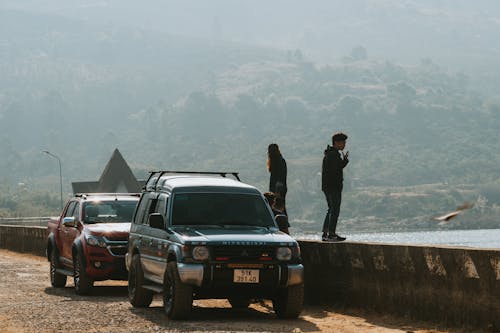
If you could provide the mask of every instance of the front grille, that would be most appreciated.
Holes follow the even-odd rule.
[[[116,236],[112,237],[104,237],[104,239],[107,245],[108,245],[108,249],[111,254],[115,256],[123,256],[126,254],[128,247],[128,238],[124,238],[123,236]],[[120,240],[118,239],[121,238]]]
[[[221,257],[227,257],[231,260],[245,261],[248,260],[254,260],[258,259],[262,257],[266,257],[274,259],[276,250],[275,247],[267,246],[217,246],[213,248],[213,255],[214,259]]]
[[[128,241],[128,235],[113,235],[109,236],[105,236],[106,240],[113,241]]]
[[[127,252],[127,247],[125,246],[110,246],[109,249],[110,253],[116,256],[122,256],[126,254]]]

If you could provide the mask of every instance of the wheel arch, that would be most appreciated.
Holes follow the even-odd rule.
[[[48,237],[47,241],[46,254],[47,260],[50,261],[51,259],[51,255],[52,249],[56,249],[57,251],[57,247],[55,243],[55,237],[53,233],[51,233]]]
[[[176,262],[182,258],[182,254],[181,250],[179,246],[170,246],[167,255],[167,263],[174,261],[176,261]]]
[[[85,254],[84,250],[83,245],[80,239],[77,238],[74,242],[72,246],[72,259],[74,260],[76,253],[78,253],[79,252],[83,257],[85,259]],[[86,265],[86,261],[87,260],[83,260],[83,264]]]

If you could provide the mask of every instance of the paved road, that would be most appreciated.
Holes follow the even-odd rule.
[[[48,276],[49,263],[42,258],[0,250],[0,333],[61,332],[84,332],[88,333],[115,332],[289,332],[297,333],[304,332],[417,332],[435,333],[448,331],[435,329],[432,324],[411,322],[386,316],[381,317],[374,314],[365,314],[344,311],[340,313],[332,308],[318,307],[307,307],[300,318],[296,320],[278,320],[268,304],[253,305],[247,310],[233,310],[225,300],[215,300],[195,301],[192,318],[188,321],[169,321],[162,313],[161,300],[155,299],[151,307],[146,309],[135,309],[127,301],[126,282],[98,282],[92,296],[78,296],[74,294],[71,279],[66,288],[58,289],[51,288]]]

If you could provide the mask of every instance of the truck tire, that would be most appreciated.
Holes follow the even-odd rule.
[[[153,292],[142,287],[144,284],[144,273],[141,266],[140,257],[137,253],[133,255],[128,275],[128,294],[130,303],[135,307],[147,307],[151,304],[153,297]]]
[[[60,267],[56,248],[52,248],[50,256],[50,278],[51,284],[53,287],[60,288],[65,287],[67,280],[67,276],[63,274],[56,272],[56,269]]]
[[[233,297],[228,299],[229,303],[231,304],[232,308],[239,309],[243,309],[247,308],[250,304],[250,299],[246,298],[237,297]]]
[[[73,277],[74,281],[74,285],[76,294],[81,295],[85,295],[89,294],[93,286],[93,280],[87,275],[85,271],[85,267],[84,258],[80,251],[77,250],[75,254],[73,259],[74,273]]]
[[[297,318],[300,314],[303,308],[304,292],[304,284],[290,286],[287,288],[279,291],[278,295],[273,301],[273,307],[276,314],[279,318]]]
[[[165,275],[164,282],[163,300],[165,312],[170,319],[186,319],[190,314],[192,309],[193,295],[193,290],[191,286],[181,282],[177,267],[177,263],[174,261],[168,263]]]

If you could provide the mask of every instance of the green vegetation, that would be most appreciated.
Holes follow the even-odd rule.
[[[64,191],[69,193],[71,181],[96,180],[116,146],[120,150],[138,178],[144,178],[150,169],[239,170],[243,180],[266,191],[268,179],[265,164],[267,144],[279,143],[289,168],[289,193],[287,201],[293,227],[316,231],[324,217],[325,203],[320,188],[320,171],[323,152],[333,133],[340,130],[349,134],[348,146],[351,162],[345,172],[346,186],[341,214],[342,228],[359,231],[447,228],[499,228],[500,182],[498,175],[500,135],[500,98],[493,86],[500,81],[497,62],[480,72],[452,71],[428,58],[406,65],[390,60],[370,58],[370,47],[355,46],[342,58],[328,63],[313,61],[300,49],[273,49],[219,41],[208,41],[131,28],[120,29],[42,15],[7,10],[0,13],[0,20],[5,28],[0,30],[0,146],[0,216],[18,216],[58,214],[58,163],[40,152],[46,149],[59,155],[63,163]],[[476,202],[475,207],[445,226],[439,226],[430,218],[451,211],[465,201]],[[492,58],[476,56],[473,61],[487,65]],[[20,29],[20,22],[28,22],[31,29]],[[14,39],[7,31],[18,31]]]

